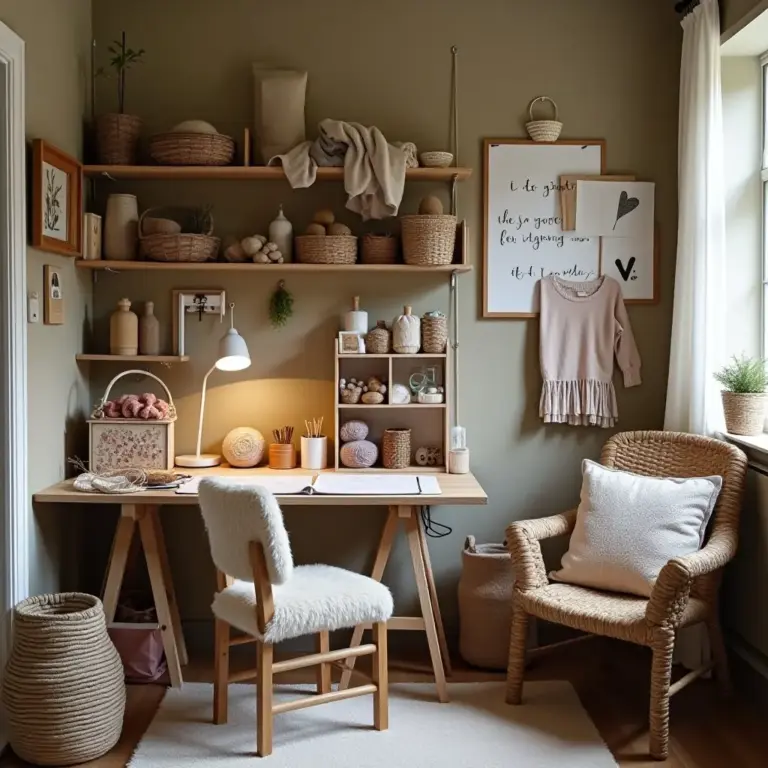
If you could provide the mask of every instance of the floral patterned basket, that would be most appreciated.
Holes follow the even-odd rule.
[[[176,412],[170,391],[163,381],[152,373],[137,369],[123,372],[110,381],[104,395],[88,420],[89,428],[89,469],[93,472],[120,469],[171,470],[174,465],[174,431]],[[112,388],[119,379],[130,374],[137,374],[154,379],[160,383],[167,395],[169,408],[167,418],[159,419],[127,418],[108,418],[105,414],[105,407]]]

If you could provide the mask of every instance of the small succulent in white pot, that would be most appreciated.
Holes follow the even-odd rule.
[[[764,428],[768,381],[768,373],[765,360],[761,358],[751,358],[744,355],[740,357],[733,357],[731,362],[713,376],[723,387],[722,396],[727,433],[739,435],[757,435],[762,433]]]

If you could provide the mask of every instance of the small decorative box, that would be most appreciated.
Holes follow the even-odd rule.
[[[120,469],[170,470],[174,467],[174,430],[176,413],[170,392],[162,380],[147,371],[139,370],[129,370],[118,375],[109,384],[104,395],[89,420],[89,467],[92,472]],[[111,418],[106,415],[105,408],[112,388],[119,379],[130,374],[138,374],[152,378],[161,384],[168,397],[168,413],[164,418]]]

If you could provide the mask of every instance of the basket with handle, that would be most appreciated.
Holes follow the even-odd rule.
[[[559,113],[558,107],[554,100],[547,96],[539,96],[532,101],[529,107],[529,111],[530,121],[526,124],[526,128],[531,138],[537,142],[555,142],[559,137],[563,128],[563,123],[558,121]],[[534,108],[538,102],[550,102],[554,110],[554,119],[546,120],[542,120],[534,118]]]
[[[221,239],[212,236],[214,229],[214,221],[211,212],[206,212],[204,216],[204,233],[161,233],[145,234],[144,229],[144,218],[155,218],[152,213],[167,210],[162,208],[151,208],[146,210],[141,214],[138,227],[140,252],[140,258],[148,260],[166,262],[203,262],[215,260],[218,254]],[[188,219],[193,213],[193,209],[176,209],[184,211],[182,215]]]
[[[89,426],[89,468],[93,473],[119,469],[172,470],[174,465],[174,430],[177,413],[170,391],[165,383],[156,375],[141,369],[125,370],[113,378],[107,386],[105,392],[87,421]],[[105,411],[112,389],[119,380],[131,374],[150,378],[159,383],[166,394],[169,407],[167,417],[161,419],[113,417],[107,417]]]

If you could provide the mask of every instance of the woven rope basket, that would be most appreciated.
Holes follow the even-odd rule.
[[[235,153],[235,142],[231,137],[220,134],[180,133],[165,133],[152,136],[150,140],[150,155],[155,162],[161,165],[225,166],[231,164]]]
[[[6,713],[11,745],[20,758],[37,765],[69,765],[94,760],[109,751],[120,738],[125,706],[125,688],[122,662],[107,633],[101,600],[79,592],[33,597],[19,603],[14,610],[14,644],[2,684],[2,703]]]
[[[388,235],[365,234],[362,239],[361,258],[361,262],[365,264],[396,264],[398,247],[398,241],[396,237]]]
[[[354,264],[357,259],[357,237],[348,235],[301,235],[294,238],[297,260],[301,263],[328,264]]]
[[[526,128],[531,138],[535,141],[540,142],[551,143],[557,141],[563,129],[563,124],[558,121],[558,108],[554,100],[546,96],[540,96],[533,100],[529,107],[529,111],[530,121],[526,124]],[[554,108],[554,120],[538,120],[534,118],[534,106],[539,102],[546,102],[550,102]]]
[[[766,404],[768,395],[760,393],[748,394],[740,394],[728,392],[721,392],[727,433],[749,436],[762,434],[764,428]]]
[[[370,331],[365,337],[365,351],[369,354],[387,354],[391,350],[392,340],[392,336],[391,332],[386,326],[386,322],[381,320],[377,322],[377,326]]]
[[[144,234],[144,224],[145,218],[157,218],[150,215],[154,211],[163,211],[162,207],[144,211],[140,217],[138,229],[140,257],[145,260],[164,262],[194,262],[198,263],[215,260],[218,254],[220,245],[220,239],[212,236],[214,224],[212,215],[208,213],[206,233],[202,234],[189,233],[171,234]]]
[[[388,429],[384,431],[382,443],[382,454],[383,466],[387,469],[403,469],[409,467],[411,463],[411,429]]]
[[[406,264],[416,266],[432,266],[449,265],[453,262],[456,233],[457,219],[454,215],[410,215],[401,217],[403,257]]]
[[[258,430],[248,427],[240,427],[232,430],[226,435],[222,444],[222,454],[231,466],[241,468],[249,468],[257,466],[263,458],[266,444],[263,435]]]
[[[422,351],[426,353],[435,354],[443,354],[446,350],[448,335],[448,324],[447,317],[433,316],[425,316],[421,318],[422,340]]]
[[[115,113],[111,113],[100,116],[97,120],[97,139],[99,159],[102,164],[131,165],[136,163],[138,151],[138,141],[142,124],[142,120],[138,116]]]

